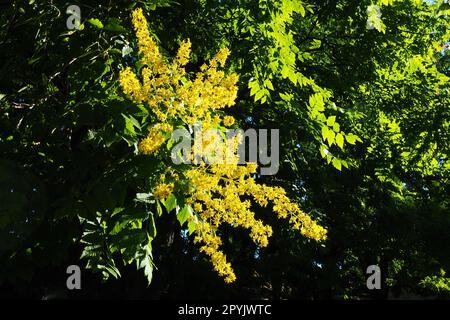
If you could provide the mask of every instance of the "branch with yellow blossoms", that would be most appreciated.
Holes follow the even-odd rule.
[[[253,163],[238,165],[237,146],[243,137],[236,136],[232,142],[233,146],[231,154],[225,152],[225,145],[211,139],[203,139],[200,146],[194,146],[196,153],[212,147],[218,153],[227,155],[225,163],[214,163],[196,160],[187,170],[185,166],[167,165],[167,171],[153,190],[154,197],[163,203],[177,190],[183,190],[184,201],[189,208],[189,216],[187,220],[194,233],[194,242],[200,244],[200,251],[209,256],[215,271],[228,283],[235,281],[236,277],[230,263],[220,248],[222,241],[217,232],[223,223],[248,229],[252,240],[260,247],[266,247],[273,229],[256,218],[251,209],[252,201],[265,208],[270,202],[278,217],[289,221],[291,226],[305,236],[318,241],[326,239],[327,230],[320,226],[301,210],[298,205],[288,198],[284,189],[257,183],[252,177],[256,171],[257,165]],[[125,94],[135,102],[145,105],[155,117],[155,123],[151,125],[147,136],[140,141],[138,148],[141,154],[158,156],[163,145],[167,143],[174,128],[182,126],[190,128],[194,125],[200,123],[203,129],[223,129],[234,125],[234,118],[224,114],[223,109],[233,106],[237,97],[237,86],[238,76],[234,73],[226,75],[222,69],[230,53],[228,49],[222,49],[192,77],[186,73],[185,67],[189,61],[191,46],[190,40],[183,41],[175,57],[170,63],[161,54],[156,43],[149,34],[147,21],[141,9],[135,9],[132,20],[136,34],[142,68],[139,77],[129,66],[121,71],[119,82]],[[193,151],[191,159],[195,160]]]

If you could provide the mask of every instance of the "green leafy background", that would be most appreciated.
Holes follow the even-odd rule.
[[[429,4],[420,1],[310,0],[229,0],[79,1],[82,21],[79,31],[66,29],[68,1],[1,1],[0,6],[0,296],[41,298],[56,292],[64,297],[181,298],[329,298],[448,297],[450,261],[449,157],[450,137],[449,46],[449,6],[438,0]],[[194,71],[225,45],[232,51],[229,69],[240,74],[238,103],[230,111],[242,128],[280,128],[281,168],[277,175],[258,178],[263,183],[282,186],[305,210],[329,229],[329,238],[323,246],[304,239],[259,207],[256,213],[275,228],[268,249],[260,251],[241,231],[221,230],[225,250],[234,265],[239,281],[232,285],[224,285],[192,243],[190,226],[186,223],[186,208],[174,198],[158,204],[150,193],[165,165],[159,160],[137,154],[137,143],[145,134],[151,116],[146,109],[132,103],[122,93],[117,82],[120,69],[137,62],[137,47],[130,19],[133,8],[142,7],[147,14],[151,32],[165,55],[173,57],[182,39],[191,38],[193,55],[187,71]],[[66,267],[71,264],[83,265],[83,291],[70,293],[65,290]],[[375,263],[382,268],[383,290],[367,291],[365,269]],[[381,7],[384,30],[367,29],[367,7],[375,3]],[[434,42],[441,45],[431,54]]]

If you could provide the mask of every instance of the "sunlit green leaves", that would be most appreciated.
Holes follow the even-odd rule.
[[[311,95],[309,98],[309,105],[311,109],[313,114],[316,114],[325,110],[325,105],[323,95],[319,93],[318,93]]]
[[[88,19],[87,22],[99,29],[102,29],[104,27],[102,22],[99,19],[95,18],[90,18],[92,19]]]
[[[298,293],[295,288],[317,288],[306,294],[314,296],[325,287],[341,288],[336,283],[364,283],[360,276],[361,257],[373,256],[378,261],[400,258],[407,262],[398,276],[412,290],[419,281],[442,265],[448,268],[442,243],[448,243],[448,207],[449,145],[448,50],[444,46],[449,39],[448,4],[428,8],[423,1],[378,0],[372,3],[380,6],[382,15],[366,12],[369,2],[265,1],[191,1],[188,5],[167,7],[169,0],[99,6],[88,4],[82,8],[84,22],[79,30],[66,30],[62,14],[66,9],[57,3],[34,1],[33,6],[24,1],[18,15],[14,6],[2,8],[0,38],[4,40],[0,55],[1,109],[0,147],[2,158],[17,164],[24,172],[2,162],[0,166],[0,231],[1,279],[32,279],[34,264],[45,267],[64,262],[70,246],[81,247],[76,241],[81,237],[82,263],[108,277],[118,277],[124,266],[134,261],[150,282],[153,274],[152,239],[166,236],[158,229],[159,219],[174,218],[192,235],[195,230],[195,215],[176,193],[164,201],[156,201],[150,192],[158,180],[164,165],[157,157],[141,157],[134,149],[154,120],[146,106],[129,104],[117,88],[116,78],[120,67],[133,65],[137,55],[129,22],[131,7],[141,6],[149,15],[150,30],[167,54],[173,54],[180,39],[191,38],[193,45],[193,67],[225,45],[231,49],[229,68],[240,75],[238,107],[231,111],[240,125],[282,129],[280,172],[275,178],[293,191],[307,210],[317,211],[335,238],[347,251],[337,250],[332,257],[325,254],[330,266],[344,266],[318,287],[308,270],[293,279],[282,278],[286,292]],[[289,239],[289,251],[304,253],[300,263],[318,259],[314,251]],[[354,286],[348,286],[335,296],[366,295]],[[233,250],[240,239],[234,235],[224,244]],[[439,276],[428,289],[443,287],[443,276]],[[264,270],[271,261],[271,252],[259,262]],[[273,233],[283,245],[284,228]],[[390,265],[387,271],[393,282],[397,276]],[[11,267],[25,257],[22,268]],[[290,264],[284,264],[284,274],[290,274]],[[368,17],[375,30],[366,29]],[[431,269],[422,261],[434,261]],[[249,265],[253,264],[252,255],[247,254]],[[436,248],[428,251],[418,244]]]
[[[152,194],[150,193],[137,193],[136,196],[136,201],[141,202],[148,203],[150,204],[155,203],[155,200]]]
[[[153,263],[151,259],[151,252],[149,249],[148,253],[146,250],[146,253],[143,258],[139,258],[136,260],[138,265],[138,268],[143,269],[144,269],[144,274],[146,277],[148,285],[150,285],[152,281],[153,277],[153,271],[154,267]]]
[[[327,141],[329,146],[330,146],[334,143],[335,135],[334,131],[331,130],[327,127],[329,126],[323,126],[322,129],[322,136],[323,140]]]
[[[336,116],[330,116],[329,118],[328,116],[327,122],[327,126],[331,127],[332,126],[334,125],[336,120]]]
[[[385,33],[386,31],[386,26],[383,22],[381,18],[381,8],[376,5],[370,5],[367,9],[367,16],[368,14],[367,23],[367,27],[370,29],[375,29],[381,32]],[[392,1],[390,0],[381,0],[384,1]]]
[[[181,226],[182,225],[189,219],[189,218],[193,216],[193,212],[191,207],[189,205],[185,205],[177,214],[177,218]]]
[[[344,138],[342,134],[341,133],[337,133],[335,139],[336,144],[342,149],[343,149],[344,145]]]
[[[362,141],[359,137],[352,133],[350,133],[345,136],[345,140],[350,144],[354,145],[357,141],[362,142]]]
[[[177,200],[176,198],[172,193],[163,203],[166,209],[169,213],[177,207]]]
[[[338,170],[341,171],[342,167],[341,161],[339,159],[335,158],[333,158],[332,161],[333,166]]]

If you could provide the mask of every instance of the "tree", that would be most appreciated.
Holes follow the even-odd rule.
[[[79,29],[67,30],[66,1],[40,2],[16,0],[1,5],[0,30],[0,124],[0,197],[0,281],[16,288],[18,296],[25,293],[19,289],[31,280],[37,290],[30,295],[41,296],[46,286],[71,263],[86,264],[105,278],[127,276],[101,284],[92,296],[113,292],[122,285],[128,288],[117,295],[181,296],[319,298],[383,297],[405,293],[445,295],[448,280],[449,162],[448,6],[441,1],[307,1],[166,1],[101,1],[98,6],[80,0],[81,18]],[[277,175],[258,177],[255,182],[272,190],[281,186],[298,207],[328,230],[327,241],[318,244],[298,235],[286,222],[274,218],[271,207],[247,207],[264,226],[273,226],[267,249],[253,243],[246,233],[223,225],[219,231],[224,249],[238,279],[231,285],[224,285],[195,247],[191,216],[196,211],[185,203],[187,193],[170,174],[162,182],[161,175],[171,163],[166,149],[151,150],[157,137],[167,140],[169,135],[156,131],[146,140],[150,126],[160,121],[125,86],[135,72],[144,70],[131,20],[134,9],[141,7],[148,18],[148,30],[162,57],[188,58],[178,48],[191,49],[184,82],[225,47],[230,50],[225,74],[238,74],[236,106],[217,113],[235,118],[235,128],[280,128],[280,170]],[[384,278],[381,291],[368,292],[365,283],[367,265],[379,264]],[[173,128],[183,123],[179,119],[170,123]],[[174,215],[176,199],[180,211]],[[99,283],[94,273],[91,282]]]

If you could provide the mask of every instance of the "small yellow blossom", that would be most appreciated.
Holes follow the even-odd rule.
[[[169,197],[172,193],[174,188],[174,184],[172,183],[159,183],[155,188],[153,192],[155,198],[161,200],[163,200]]]
[[[191,43],[189,39],[188,39],[184,41],[183,41],[180,47],[176,56],[175,61],[177,63],[181,66],[185,66],[189,61],[189,57],[191,52]]]
[[[145,64],[154,66],[157,71],[162,67],[161,62],[161,56],[159,52],[159,49],[155,42],[149,33],[147,21],[145,17],[141,8],[140,8],[133,11],[133,16],[132,20],[138,41],[139,48],[139,52],[143,55],[143,61]]]
[[[231,116],[225,116],[222,121],[224,126],[227,127],[231,126],[235,123],[235,119]]]
[[[213,231],[209,224],[198,222],[196,228],[196,235],[194,239],[194,243],[202,243],[200,250],[210,257],[213,267],[218,274],[223,277],[226,283],[230,283],[235,281],[236,277],[232,269],[230,264],[226,260],[226,256],[218,249],[221,243],[221,239],[213,233]]]
[[[139,150],[141,153],[149,155],[157,151],[166,140],[164,133],[168,133],[172,132],[172,125],[164,123],[166,124],[158,124],[152,127],[149,131],[147,137],[142,140],[139,144]]]
[[[131,69],[131,68],[128,67],[121,71],[119,77],[119,82],[123,89],[124,93],[133,98],[135,101],[140,102],[144,100],[144,97],[142,91],[142,87],[137,77]]]

